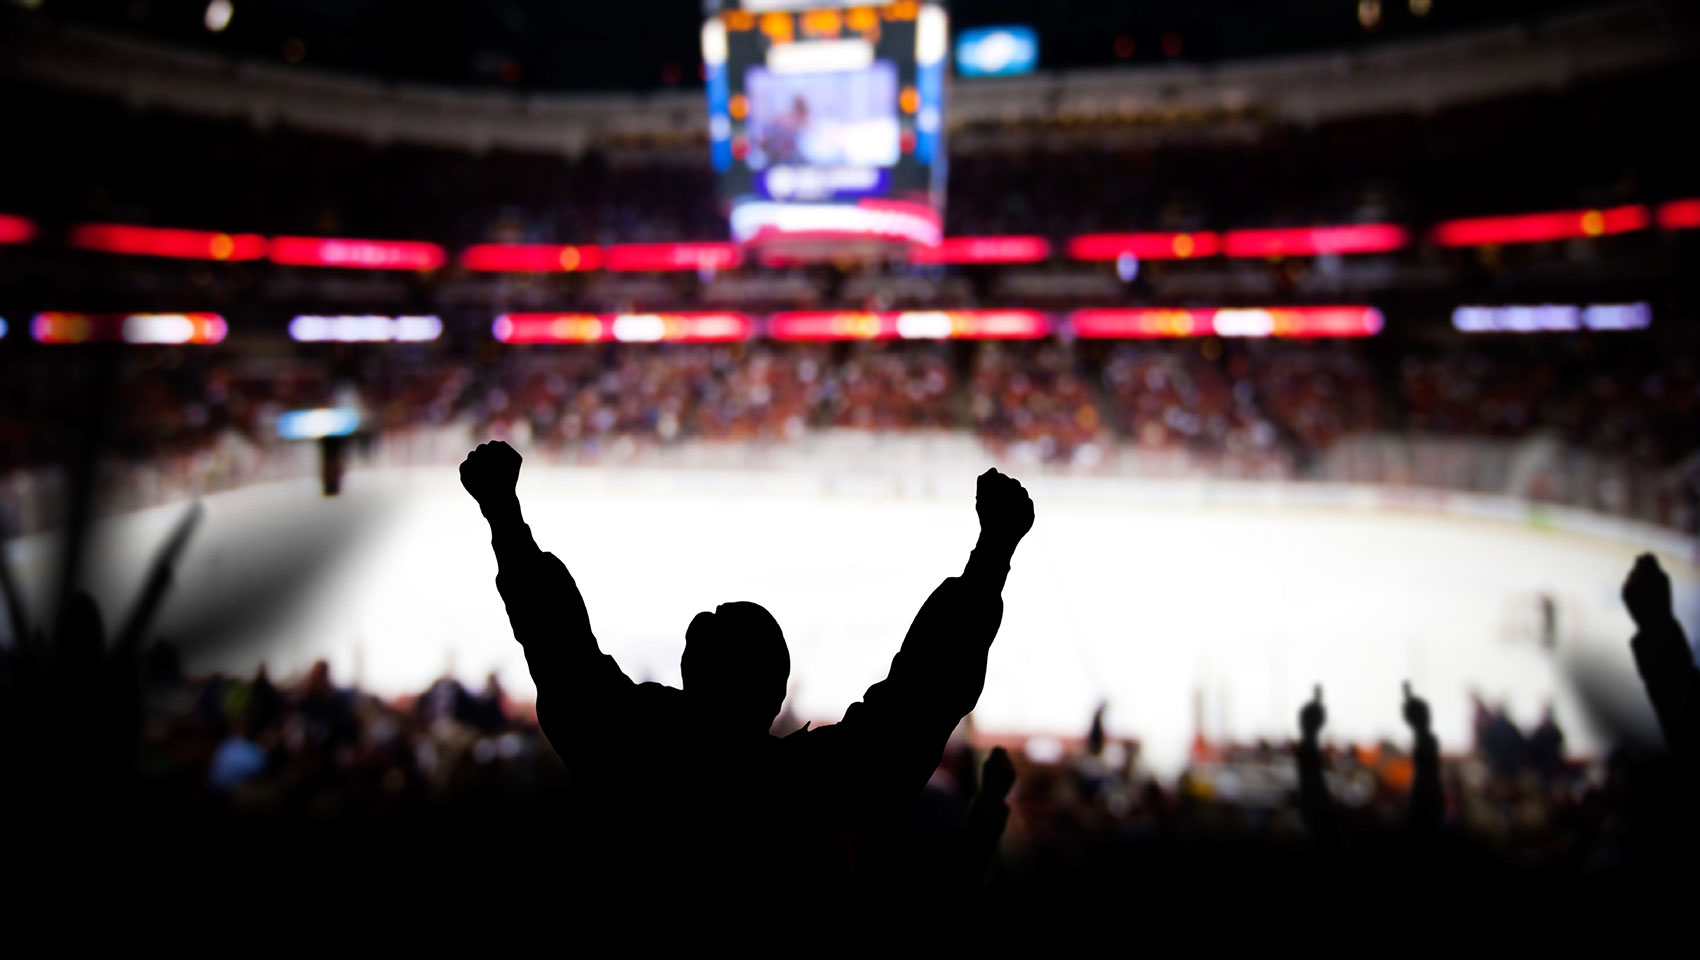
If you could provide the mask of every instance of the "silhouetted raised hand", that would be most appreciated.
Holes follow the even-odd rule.
[[[1322,701],[1322,690],[1319,684],[1313,687],[1313,698],[1302,707],[1299,716],[1302,736],[1307,740],[1314,741],[1326,722],[1326,711]]]
[[[1104,718],[1108,708],[1107,703],[1100,702],[1094,712],[1087,736],[1086,749],[1087,755],[1096,757],[1102,754],[1106,740]]]
[[[459,469],[461,483],[488,517],[493,510],[504,510],[510,506],[517,506],[516,486],[523,459],[519,453],[504,441],[492,441],[480,445],[466,457]]]
[[[1402,688],[1403,694],[1403,715],[1405,722],[1418,737],[1429,735],[1431,728],[1431,718],[1430,709],[1426,701],[1414,696],[1409,681],[1405,681]]]
[[[1031,498],[1019,482],[995,469],[989,469],[977,479],[976,511],[981,523],[982,536],[997,542],[1015,545],[1029,532],[1034,523],[1035,513]]]
[[[1411,684],[1407,680],[1403,685],[1403,715],[1414,736],[1413,757],[1414,773],[1410,811],[1410,820],[1413,830],[1423,836],[1432,834],[1439,826],[1443,815],[1444,803],[1440,779],[1438,743],[1431,730],[1431,712],[1428,704],[1413,694]]]
[[[1329,792],[1323,773],[1321,753],[1318,736],[1326,721],[1326,711],[1323,705],[1321,685],[1313,687],[1313,697],[1299,711],[1301,739],[1295,750],[1298,767],[1300,813],[1322,850],[1331,851],[1338,845],[1338,830]]]
[[[108,826],[127,813],[143,720],[141,650],[172,583],[174,570],[201,518],[203,511],[197,502],[189,507],[149,566],[141,592],[113,643],[101,610],[89,592],[72,589],[51,629],[29,626],[10,577],[0,577],[0,596],[12,609],[19,634],[9,647],[0,647],[0,765],[12,775],[14,786],[0,802],[36,806],[35,817],[77,819],[100,811]]]
[[[1670,580],[1651,553],[1638,557],[1623,587],[1622,597],[1639,631],[1630,643],[1637,665],[1670,751],[1692,770],[1700,766],[1700,674],[1683,631],[1674,614]]]
[[[1622,588],[1622,597],[1626,607],[1639,628],[1662,627],[1674,618],[1672,592],[1669,578],[1652,554],[1642,554],[1637,558]]]

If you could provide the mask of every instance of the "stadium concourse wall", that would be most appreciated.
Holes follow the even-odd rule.
[[[754,498],[775,496],[924,499],[972,496],[972,478],[992,464],[1021,478],[1039,502],[1075,502],[1120,505],[1342,510],[1430,515],[1519,526],[1600,540],[1700,566],[1700,540],[1674,527],[1526,495],[1530,487],[1554,491],[1585,484],[1565,481],[1563,471],[1585,463],[1589,483],[1603,470],[1619,477],[1633,472],[1606,459],[1572,455],[1554,458],[1545,439],[1512,443],[1382,437],[1352,438],[1339,444],[1319,469],[1302,479],[1282,462],[1225,474],[1220,460],[1167,451],[1115,450],[1086,467],[1046,465],[1029,456],[994,450],[969,434],[950,432],[887,434],[831,429],[782,443],[688,443],[662,447],[617,437],[597,453],[530,449],[523,436],[510,437],[527,452],[532,489],[562,492],[610,490],[655,496],[720,492]],[[315,476],[321,466],[313,443],[281,443],[262,448],[232,433],[207,450],[178,458],[103,467],[104,513],[128,512],[238,487]],[[358,445],[350,463],[350,484],[364,471],[451,470],[483,436],[468,422],[394,432]],[[55,467],[0,476],[0,498],[7,537],[51,530],[62,511],[63,474]],[[1437,459],[1454,467],[1476,463],[1477,471],[1372,471],[1374,482],[1357,479],[1340,465],[1364,461],[1349,452],[1355,445],[1408,464]],[[1486,476],[1523,484],[1523,493],[1435,485],[1467,478],[1480,485]],[[1544,486],[1530,481],[1529,464],[1545,459],[1550,470]]]

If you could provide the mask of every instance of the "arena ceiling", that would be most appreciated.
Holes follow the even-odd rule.
[[[699,85],[698,31],[705,0],[652,0],[618,3],[589,0],[7,0],[13,16],[34,16],[198,48],[278,61],[335,68],[400,80],[544,90],[636,90]],[[1027,23],[1040,33],[1042,68],[1056,69],[1258,57],[1437,35],[1463,28],[1530,19],[1584,7],[1609,5],[1592,0],[1169,0],[957,0],[949,4],[956,27]]]

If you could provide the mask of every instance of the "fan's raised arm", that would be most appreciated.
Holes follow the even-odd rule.
[[[575,747],[592,739],[608,724],[618,724],[620,711],[634,686],[611,658],[601,652],[591,628],[588,611],[574,579],[558,556],[540,551],[523,516],[515,490],[523,457],[508,444],[496,440],[474,449],[459,468],[462,485],[476,501],[489,523],[498,566],[497,587],[505,603],[514,635],[523,647],[536,688],[539,722],[554,748],[569,763],[586,752]]]

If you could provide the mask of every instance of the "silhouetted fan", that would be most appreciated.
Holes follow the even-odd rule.
[[[975,707],[985,680],[988,651],[1003,618],[1001,594],[1014,550],[1033,524],[1033,504],[1020,483],[991,469],[979,477],[976,502],[982,532],[961,576],[944,579],[917,614],[885,679],[871,687],[837,724],[772,737],[768,732],[785,699],[790,663],[782,628],[762,606],[736,601],[697,615],[687,627],[682,661],[683,689],[631,681],[599,647],[576,583],[561,560],[537,547],[514,492],[523,458],[504,442],[478,446],[461,466],[461,480],[488,520],[499,567],[497,585],[538,689],[538,715],[543,731],[570,770],[589,809],[579,868],[649,886],[665,882],[700,891],[728,882],[728,875],[790,879],[818,892],[879,876],[882,866],[881,832],[901,822],[937,765],[953,728]]]
[[[0,548],[0,600],[6,607],[10,644],[0,648],[0,769],[7,785],[0,795],[3,822],[12,827],[8,848],[21,865],[40,853],[42,868],[71,869],[92,854],[111,862],[139,838],[135,783],[142,719],[143,655],[179,562],[204,514],[198,501],[189,506],[153,558],[134,604],[111,635],[101,611],[82,583],[99,497],[98,466],[118,402],[115,388],[120,376],[119,352],[104,345],[90,347],[90,362],[67,385],[65,410],[75,422],[61,484],[64,512],[58,527],[57,569],[40,618],[33,618],[5,550]],[[4,518],[0,517],[0,545],[11,537]]]
[[[1301,708],[1299,717],[1301,736],[1295,750],[1297,765],[1301,816],[1314,837],[1320,850],[1326,854],[1338,854],[1344,841],[1339,815],[1335,808],[1324,774],[1319,734],[1326,722],[1321,685],[1313,687],[1313,698]],[[1431,841],[1440,828],[1444,810],[1438,742],[1432,732],[1430,712],[1427,702],[1414,696],[1410,683],[1403,684],[1403,716],[1414,737],[1412,758],[1413,775],[1407,822],[1411,839],[1418,841]]]
[[[33,624],[4,552],[0,550],[0,599],[6,604],[13,643],[0,686],[0,760],[12,781],[6,800],[14,815],[35,816],[50,824],[65,816],[87,826],[118,826],[112,815],[122,814],[126,783],[133,774],[141,721],[142,667],[146,642],[172,582],[173,572],[204,514],[199,502],[191,504],[155,556],[138,598],[115,634],[108,634],[102,614],[92,596],[71,584],[57,583],[54,595],[63,598],[51,620]],[[83,549],[71,531],[64,533],[64,552]]]
[[[1693,651],[1676,617],[1670,580],[1651,553],[1639,556],[1622,589],[1622,598],[1638,629],[1630,644],[1638,670],[1645,685],[1670,753],[1692,776],[1700,775],[1700,667],[1695,664]]]

